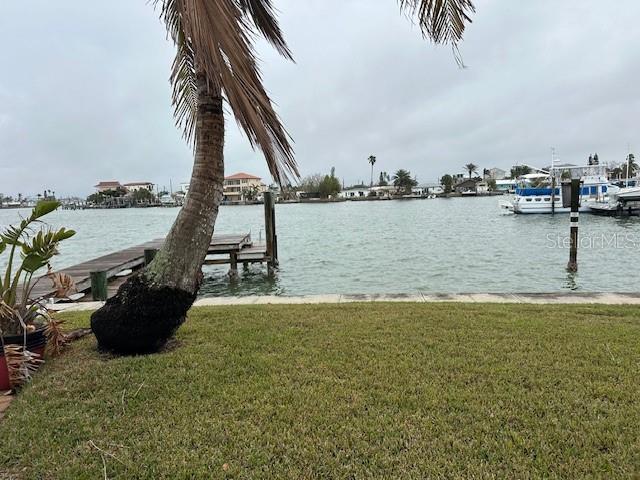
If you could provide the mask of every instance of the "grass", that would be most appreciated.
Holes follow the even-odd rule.
[[[177,336],[178,344],[162,354],[114,359],[97,353],[94,338],[86,338],[72,345],[65,354],[45,365],[32,384],[23,390],[0,423],[0,477],[76,479],[91,478],[288,478],[565,477],[632,477],[640,472],[640,324],[638,307],[451,304],[352,304],[346,305],[252,306],[193,309]],[[69,326],[86,326],[89,314],[68,315]]]

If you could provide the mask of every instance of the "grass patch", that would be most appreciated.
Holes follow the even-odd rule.
[[[640,469],[640,387],[638,381],[640,361],[639,307],[452,304],[349,304],[345,305],[254,306],[195,308],[177,335],[178,347],[156,355],[112,359],[97,352],[92,336],[76,343],[62,356],[48,363],[15,401],[0,424],[0,472],[22,478],[103,479],[105,465],[108,478],[371,478],[480,477],[633,477]],[[69,326],[87,326],[88,313],[67,314]]]

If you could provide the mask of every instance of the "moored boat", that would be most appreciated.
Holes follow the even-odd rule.
[[[572,178],[580,178],[581,182],[580,193],[580,212],[590,212],[590,205],[608,203],[610,194],[617,191],[617,187],[611,185],[606,175],[606,167],[599,165],[593,165],[582,167],[566,166],[552,166],[548,171],[540,170],[541,173],[525,175],[519,178],[515,194],[506,206],[504,201],[501,208],[520,214],[570,213],[570,207],[566,206],[563,196],[562,179],[567,177]]]

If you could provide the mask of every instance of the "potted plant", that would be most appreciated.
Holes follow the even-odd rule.
[[[73,236],[76,232],[62,228],[55,231],[43,225],[41,218],[57,209],[61,204],[56,201],[39,201],[29,216],[25,218],[16,226],[10,226],[0,232],[0,255],[6,258],[6,266],[0,280],[0,391],[14,388],[30,378],[30,374],[41,362],[48,341],[55,343],[56,350],[61,337],[55,321],[46,308],[42,299],[31,299],[31,292],[40,279],[34,279],[35,274],[49,264],[52,257],[58,253],[58,246],[60,242]],[[34,227],[39,224],[41,228],[36,231]]]

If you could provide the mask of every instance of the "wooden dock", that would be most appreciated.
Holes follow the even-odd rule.
[[[165,239],[157,239],[139,245],[121,250],[74,266],[59,270],[58,273],[69,275],[73,280],[78,292],[82,293],[91,292],[91,272],[105,272],[108,285],[108,297],[113,296],[119,286],[128,277],[118,275],[129,270],[134,272],[145,266],[145,251],[156,251],[162,247]],[[205,264],[231,264],[233,275],[238,263],[267,263],[271,260],[266,249],[266,245],[257,245],[252,243],[251,234],[214,235],[210,244]],[[32,293],[32,298],[49,298],[55,295],[51,280],[42,276]],[[87,295],[81,300],[93,300],[93,295]]]
[[[165,239],[157,239],[133,247],[127,248],[56,272],[70,276],[75,285],[77,292],[82,293],[91,292],[91,295],[85,295],[81,301],[94,300],[103,300],[114,295],[119,287],[128,276],[143,268],[163,245]],[[264,194],[266,244],[253,244],[250,233],[240,234],[213,235],[204,264],[209,265],[230,264],[230,277],[237,277],[238,262],[247,265],[251,263],[267,263],[270,274],[278,264],[277,239],[275,225],[275,204],[273,196],[269,191]],[[55,293],[52,280],[41,276],[31,294],[32,299],[48,299],[53,297]]]

